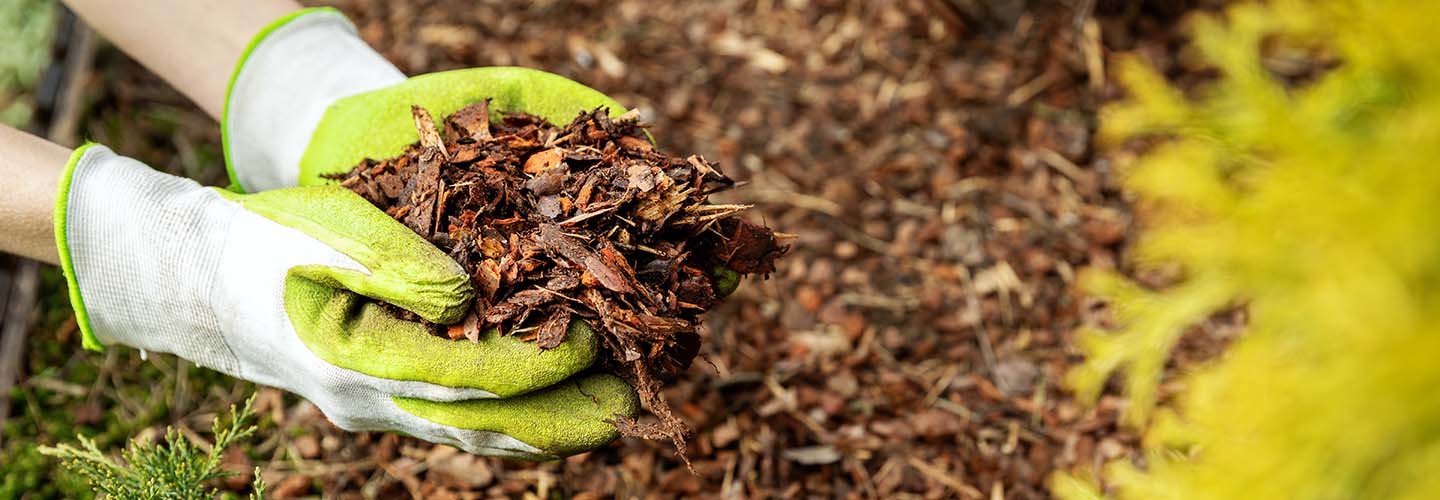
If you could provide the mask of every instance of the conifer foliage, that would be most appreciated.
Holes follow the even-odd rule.
[[[230,417],[225,425],[218,416],[212,424],[213,443],[207,451],[192,443],[173,428],[167,429],[163,444],[132,439],[118,461],[108,456],[98,448],[94,441],[83,436],[79,437],[80,449],[63,443],[57,447],[41,447],[42,453],[60,458],[66,467],[84,477],[97,493],[102,493],[108,498],[119,500],[192,500],[216,498],[217,494],[211,484],[233,474],[220,468],[224,449],[252,435],[256,427],[246,424],[253,416],[252,406],[254,401],[253,395],[238,411],[232,405]],[[257,466],[250,500],[263,499],[265,486]]]
[[[1127,169],[1126,187],[1138,196],[1146,228],[1134,250],[1137,266],[1177,263],[1185,273],[1181,284],[1156,292],[1112,274],[1092,273],[1086,279],[1089,291],[1110,301],[1119,329],[1083,333],[1081,343],[1088,361],[1068,376],[1077,393],[1093,400],[1114,373],[1131,400],[1128,422],[1146,429],[1144,464],[1112,463],[1103,471],[1104,493],[1123,498],[1434,498],[1440,485],[1440,351],[1440,169],[1432,165],[1440,151],[1440,2],[1387,0],[1278,0],[1233,5],[1221,16],[1194,19],[1190,26],[1196,51],[1220,76],[1203,87],[1181,92],[1144,64],[1131,59],[1121,70],[1131,98],[1103,115],[1102,135],[1112,142],[1141,138],[1160,142]],[[1170,350],[1184,329],[1233,304],[1248,307],[1249,325],[1221,359],[1185,376],[1182,394],[1157,409],[1156,387]],[[1089,478],[1056,474],[1051,488],[1064,498],[1097,498],[1103,493]]]

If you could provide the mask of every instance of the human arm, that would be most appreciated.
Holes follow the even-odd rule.
[[[54,211],[57,185],[70,154],[69,150],[40,138],[9,127],[0,126],[0,179],[5,179],[6,194],[0,197],[0,236],[0,251],[15,254],[53,264],[59,263],[54,240],[52,215]]]

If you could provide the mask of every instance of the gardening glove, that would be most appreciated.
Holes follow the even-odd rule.
[[[318,8],[298,11],[272,23],[257,35],[238,63],[228,92],[222,126],[226,158],[233,187],[253,192],[282,187],[329,183],[319,175],[346,171],[365,158],[381,159],[396,156],[418,139],[410,109],[413,104],[425,107],[440,123],[444,116],[483,99],[491,99],[490,112],[526,112],[563,126],[581,112],[604,106],[615,117],[627,111],[612,99],[581,84],[547,72],[517,67],[474,68],[421,75],[409,79],[359,38],[353,25],[335,9]]]
[[[598,336],[582,324],[574,323],[564,344],[542,353],[534,344],[489,333],[478,342],[459,342],[432,336],[420,324],[396,319],[367,297],[386,301],[436,323],[453,323],[467,313],[473,293],[469,276],[445,254],[356,195],[336,186],[290,188],[246,196],[200,186],[193,181],[160,173],[98,145],[86,145],[73,153],[61,184],[55,216],[57,244],[85,347],[98,350],[105,344],[122,344],[150,351],[168,352],[233,376],[292,391],[314,402],[337,426],[349,430],[392,430],[482,454],[531,459],[549,459],[589,450],[614,440],[618,433],[605,419],[636,414],[638,401],[631,387],[611,375],[582,373],[596,357]]]

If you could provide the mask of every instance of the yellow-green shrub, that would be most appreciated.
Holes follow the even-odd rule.
[[[1101,132],[1111,141],[1150,136],[1164,140],[1127,169],[1126,184],[1145,208],[1146,228],[1134,250],[1138,265],[1180,263],[1186,279],[1163,291],[1150,291],[1111,274],[1088,274],[1088,290],[1110,300],[1121,329],[1081,334],[1086,363],[1069,375],[1078,394],[1093,399],[1116,371],[1132,402],[1127,422],[1146,428],[1144,464],[1112,463],[1102,473],[1110,493],[1123,498],[1440,498],[1440,165],[1440,77],[1440,1],[1277,1],[1234,5],[1220,18],[1195,19],[1191,27],[1193,48],[1221,73],[1219,78],[1187,97],[1146,66],[1131,60],[1120,69],[1131,100],[1106,111]],[[1185,388],[1174,403],[1153,412],[1161,368],[1182,330],[1235,303],[1249,307],[1249,326],[1222,358],[1184,377]],[[1266,69],[1262,47],[1314,47],[1341,63],[1313,82],[1287,85]],[[1087,481],[1059,473],[1051,486],[1063,498],[1091,498],[1101,494]]]

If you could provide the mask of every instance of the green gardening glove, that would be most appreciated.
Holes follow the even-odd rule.
[[[386,300],[433,322],[454,323],[471,309],[471,278],[448,256],[350,191],[334,186],[290,188],[245,195],[199,186],[192,181],[163,174],[94,144],[75,151],[63,182],[55,220],[62,262],[87,348],[117,343],[151,351],[168,352],[234,376],[292,391],[314,402],[335,424],[345,429],[398,431],[477,453],[529,459],[550,459],[590,450],[614,440],[619,432],[604,420],[635,415],[639,406],[634,390],[613,375],[587,373],[600,346],[596,334],[581,323],[572,324],[565,342],[542,353],[534,344],[488,332],[475,343],[433,337],[420,324],[396,319],[370,299]]]

